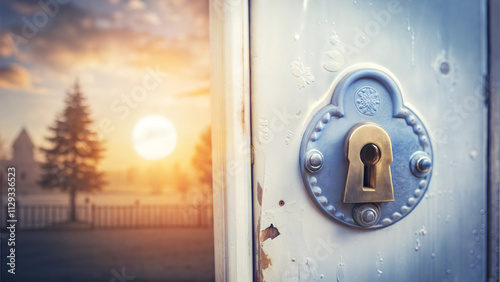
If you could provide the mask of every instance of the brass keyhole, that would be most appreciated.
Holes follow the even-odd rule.
[[[364,190],[374,190],[375,186],[376,165],[379,161],[381,156],[379,147],[372,143],[368,143],[362,148],[360,152],[360,156],[361,160],[364,165],[363,182],[363,186]]]
[[[367,122],[356,125],[346,135],[344,147],[346,151],[346,158],[349,164],[348,168],[343,203],[373,203],[394,201],[394,196],[390,166],[393,161],[391,139],[387,132],[380,126],[376,124]]]

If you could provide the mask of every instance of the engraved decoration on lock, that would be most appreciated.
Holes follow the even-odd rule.
[[[355,103],[356,101],[356,106],[360,113],[369,116],[374,116],[377,111],[380,103],[380,99],[378,93],[376,89],[372,87],[363,87],[356,91],[356,96]]]
[[[311,199],[321,212],[333,220],[354,228],[371,229],[386,227],[402,219],[415,208],[424,195],[428,187],[432,173],[433,158],[431,143],[423,122],[410,108],[404,105],[402,89],[393,74],[381,67],[356,67],[346,72],[329,90],[331,97],[330,103],[309,118],[310,122],[304,134],[300,150],[299,166],[305,187]]]

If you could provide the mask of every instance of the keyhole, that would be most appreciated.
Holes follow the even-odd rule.
[[[379,162],[381,155],[379,148],[374,143],[369,143],[364,146],[361,150],[360,155],[361,160],[364,165],[363,182],[363,187],[368,188],[375,189],[375,165]]]

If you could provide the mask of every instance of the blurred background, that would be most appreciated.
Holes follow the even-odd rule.
[[[168,0],[61,0],[19,1],[0,0],[0,146],[2,281],[214,281],[213,256],[211,150],[210,127],[208,1]],[[15,168],[16,275],[9,274],[4,266],[7,254],[7,193],[9,168]]]

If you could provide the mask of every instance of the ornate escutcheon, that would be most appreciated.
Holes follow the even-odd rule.
[[[322,212],[331,219],[351,227],[366,229],[374,229],[388,226],[402,219],[413,210],[425,194],[431,177],[432,165],[432,147],[426,130],[421,120],[414,112],[404,105],[401,88],[393,75],[379,67],[356,69],[345,74],[334,87],[330,104],[321,109],[310,118],[310,122],[304,134],[300,150],[300,168],[305,187],[311,199]]]

